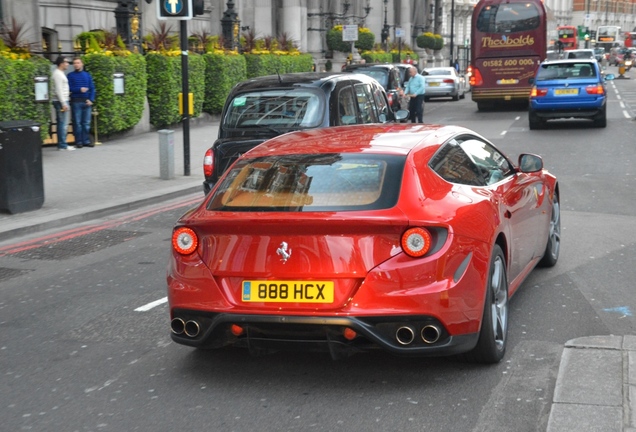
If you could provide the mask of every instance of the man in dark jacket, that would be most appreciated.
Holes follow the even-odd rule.
[[[89,132],[90,131],[92,108],[95,98],[95,86],[91,75],[84,68],[83,62],[79,57],[73,60],[74,71],[67,75],[70,92],[70,98],[73,122],[73,131],[75,138],[75,144],[76,148],[81,148],[84,146],[93,147],[94,145],[90,140]]]

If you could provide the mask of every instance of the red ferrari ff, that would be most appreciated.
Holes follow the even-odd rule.
[[[345,126],[294,132],[269,140],[241,156],[223,176],[201,205],[182,216],[174,228],[167,281],[173,341],[198,348],[215,348],[231,345],[244,347],[255,353],[291,348],[328,351],[335,358],[355,352],[378,348],[400,355],[461,355],[471,361],[493,363],[503,359],[507,340],[509,300],[535,265],[552,266],[557,262],[560,245],[559,187],[556,178],[545,170],[540,156],[520,154],[517,166],[483,137],[463,127],[416,124]]]

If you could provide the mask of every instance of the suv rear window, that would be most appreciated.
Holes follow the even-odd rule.
[[[279,211],[289,212],[367,210],[390,208],[396,204],[400,186],[405,156],[345,154],[311,154],[272,156],[241,160],[232,167],[214,193],[209,203],[208,210],[221,211]]]
[[[320,97],[319,93],[306,89],[281,89],[271,90],[255,91],[238,95],[231,100],[224,120],[224,128],[256,128],[260,127],[291,128],[309,128],[316,127],[321,124],[326,110],[324,106],[324,98]]]
[[[540,81],[558,79],[567,79],[575,78],[596,77],[596,71],[593,64],[589,62],[579,62],[575,63],[570,62],[566,63],[562,63],[542,64],[539,69],[536,80]]]

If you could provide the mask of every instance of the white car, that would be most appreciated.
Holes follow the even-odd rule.
[[[465,76],[458,74],[455,68],[451,67],[436,67],[424,69],[422,73],[425,77],[426,81],[425,100],[437,97],[450,97],[455,101],[465,97],[465,94],[468,90],[468,83]]]

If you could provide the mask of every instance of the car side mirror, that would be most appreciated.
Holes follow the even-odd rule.
[[[535,79],[536,78],[533,77],[529,78],[528,82],[531,86],[532,85],[535,83]]]
[[[543,162],[541,157],[537,155],[531,154],[521,154],[519,157],[518,163],[520,171],[526,173],[536,172],[543,169]]]
[[[604,80],[613,80],[615,79],[615,75],[613,74],[607,74],[604,76]]]
[[[400,109],[394,112],[395,120],[400,121],[407,119],[409,116],[409,111],[404,109]]]

